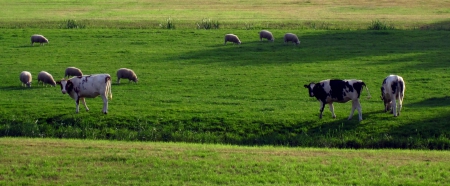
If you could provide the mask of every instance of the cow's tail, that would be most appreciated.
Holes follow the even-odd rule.
[[[363,85],[366,89],[368,93],[368,95],[367,99],[370,99],[371,97],[369,90],[365,83],[363,81]]]
[[[107,96],[106,96],[108,99],[108,96],[111,101],[112,99],[111,84],[111,78],[109,75],[106,79],[106,92]]]

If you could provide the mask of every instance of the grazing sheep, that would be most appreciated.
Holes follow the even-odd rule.
[[[297,45],[301,44],[300,43],[300,42],[298,38],[295,34],[291,33],[286,33],[284,36],[284,42],[287,43],[290,41]]]
[[[274,38],[271,32],[266,30],[263,30],[259,32],[260,40],[261,42],[263,38],[264,38],[270,41],[274,42]]]
[[[225,46],[228,41],[231,42],[232,42],[239,45],[241,44],[241,42],[238,37],[239,36],[237,36],[233,34],[226,34],[224,40],[225,40],[224,43]]]
[[[38,75],[38,83],[37,83],[39,86],[39,82],[42,82],[43,86],[45,84],[50,84],[52,86],[56,86],[56,83],[52,76],[52,75],[47,72],[43,71],[41,71]]]
[[[65,76],[63,77],[78,76],[82,76],[83,74],[80,69],[79,69],[75,67],[69,67],[67,68],[66,68],[65,72]]]
[[[40,45],[44,45],[44,43],[49,43],[48,39],[41,35],[40,35],[34,34],[36,35],[32,35],[31,38],[31,45],[34,46],[34,43],[40,43]]]
[[[133,81],[133,82],[137,83],[138,79],[136,75],[133,70],[126,68],[121,68],[117,71],[117,75],[118,79],[117,81],[118,85],[120,82],[120,78],[129,79],[129,82]]]
[[[27,87],[31,87],[32,77],[30,72],[26,71],[22,71],[20,74],[20,81],[23,83],[21,84],[22,86],[26,85]]]

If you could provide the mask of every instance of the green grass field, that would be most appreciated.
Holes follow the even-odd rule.
[[[360,0],[356,1],[302,0],[257,1],[245,0],[238,1],[112,0],[0,0],[0,173],[0,185],[306,185],[444,185],[450,182],[448,151],[433,151],[428,149],[450,150],[450,118],[449,75],[450,49],[450,0],[412,1],[395,0],[387,1]],[[75,114],[75,102],[67,95],[62,94],[59,87],[37,86],[37,74],[43,70],[52,74],[57,80],[63,78],[65,67],[76,66],[86,74],[109,73],[113,78],[112,95],[107,116],[101,113],[102,103],[101,98],[87,99],[88,113],[80,105],[80,113]],[[368,86],[372,98],[367,100],[368,92],[363,90],[361,100],[364,121],[359,122],[356,114],[352,120],[347,120],[352,103],[335,104],[336,119],[332,119],[329,109],[325,107],[323,119],[319,119],[319,102],[310,96],[302,85],[330,78],[363,80]],[[407,81],[402,113],[398,118],[384,112],[383,104],[379,97],[382,80],[390,74],[399,74]],[[116,82],[116,70],[123,67],[134,69],[140,83]],[[21,87],[18,74],[24,70],[33,73],[32,88]],[[301,41],[300,46],[284,45],[281,37],[288,32],[296,33]],[[50,44],[30,46],[31,34],[41,34],[49,38]],[[243,45],[223,44],[223,36],[228,33],[238,34]],[[258,32],[268,28],[275,36],[275,42],[259,41]],[[219,29],[197,29],[203,19],[218,23]],[[388,28],[384,30],[368,29],[371,27]]]
[[[245,147],[222,145],[189,144],[181,143],[147,143],[127,142],[51,139],[0,138],[0,185],[155,185],[446,185],[450,180],[450,170],[448,165],[450,161],[449,151],[386,150],[347,150],[303,148],[257,147]]]
[[[446,149],[450,147],[448,119],[450,110],[448,92],[450,88],[448,70],[450,40],[445,26],[448,20],[448,2],[434,1],[425,7],[412,3],[405,8],[400,1],[391,2],[388,8],[369,1],[349,4],[336,4],[326,1],[305,1],[295,5],[291,13],[282,11],[292,1],[281,1],[273,5],[254,6],[249,0],[234,4],[224,1],[226,9],[217,8],[219,4],[196,1],[189,5],[166,2],[127,1],[111,3],[104,1],[6,1],[0,40],[1,59],[0,78],[4,81],[0,87],[0,136],[16,136],[159,141],[238,144],[243,145],[274,145],[351,148],[393,148]],[[36,86],[38,72],[45,69],[57,79],[63,77],[65,67],[76,66],[86,74],[110,73],[114,81],[117,68],[125,67],[133,69],[140,79],[138,84],[121,83],[112,85],[113,98],[108,115],[101,114],[101,99],[88,99],[89,113],[80,108],[80,114],[75,114],[75,103],[69,96],[61,94],[59,87]],[[352,104],[335,104],[336,119],[332,119],[329,110],[325,108],[323,120],[318,118],[319,102],[309,97],[302,85],[330,78],[361,79],[365,81],[372,95],[372,99],[367,99],[367,90],[362,93],[363,121],[346,120]],[[403,76],[406,82],[406,93],[402,115],[397,118],[384,112],[379,89],[384,78],[392,73]],[[318,30],[296,25],[309,25],[302,15],[284,20],[302,9],[328,13],[332,21],[341,21],[332,28],[322,27]],[[275,43],[260,42],[258,36],[259,27],[264,28],[264,19],[257,13],[253,18],[246,13],[263,9],[275,27],[268,27],[276,37]],[[205,16],[224,23],[222,29],[205,30],[176,25],[191,25]],[[140,26],[141,20],[163,22],[168,17],[173,17],[176,30]],[[59,29],[58,25],[67,19],[87,20],[86,29]],[[379,19],[398,28],[406,28],[393,30],[367,30],[373,20]],[[32,88],[21,87],[18,75],[23,70],[31,71],[34,82]],[[51,42],[44,46],[30,46],[29,36],[36,33],[45,35]],[[283,45],[282,37],[288,31],[300,36],[301,46]],[[238,34],[243,45],[223,45],[223,36],[227,33]],[[379,10],[364,19],[359,19],[356,15],[367,15],[359,9]],[[329,18],[320,13],[310,19],[322,22]],[[198,17],[198,8],[221,16],[216,18],[206,13]],[[253,25],[234,28],[228,25],[240,25],[245,18]],[[164,13],[152,16],[156,9]],[[145,15],[136,10],[148,10]],[[404,19],[406,14],[416,15]],[[355,18],[340,17],[345,14]],[[108,24],[120,26],[107,28]],[[412,29],[408,28],[435,28],[431,29]]]

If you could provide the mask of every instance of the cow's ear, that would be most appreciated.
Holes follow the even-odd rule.
[[[309,86],[308,85],[304,85],[305,88],[309,88]]]
[[[61,85],[61,81],[56,81],[56,84]]]

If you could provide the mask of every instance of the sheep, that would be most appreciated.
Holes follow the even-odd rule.
[[[274,38],[271,32],[266,30],[263,30],[259,32],[260,40],[261,42],[263,38],[265,38],[270,41],[274,42]]]
[[[238,37],[239,36],[237,36],[233,34],[226,34],[224,40],[224,44],[225,46],[228,41],[229,41],[239,45],[241,44],[241,42]]]
[[[41,71],[38,75],[38,83],[37,83],[39,86],[39,82],[42,82],[43,86],[45,84],[50,84],[52,86],[56,86],[56,83],[52,76],[52,75],[45,71]]]
[[[32,35],[31,38],[31,45],[34,46],[35,41],[36,43],[40,43],[40,45],[44,45],[44,43],[49,43],[48,39],[43,36],[44,35],[40,35],[34,34],[36,35]]]
[[[133,81],[133,82],[137,83],[138,81],[138,79],[136,75],[133,70],[126,68],[121,68],[117,71],[117,75],[118,81],[117,79],[117,84],[120,84],[120,78],[129,79],[129,82]]]
[[[290,41],[297,45],[301,44],[300,43],[299,39],[298,38],[295,34],[291,33],[286,33],[284,36],[284,43],[288,43]]]
[[[31,87],[32,77],[31,73],[27,71],[22,71],[20,74],[20,81],[23,83],[21,84],[22,86],[26,85],[27,87]]]
[[[79,69],[75,67],[68,67],[67,69],[66,67],[64,79],[67,75],[67,77],[74,76],[82,76],[83,74],[80,69]]]

